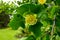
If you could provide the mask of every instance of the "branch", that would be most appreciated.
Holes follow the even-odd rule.
[[[54,15],[54,19],[52,27],[51,34],[51,39],[49,40],[53,40],[54,29],[55,25],[55,21],[56,15]]]

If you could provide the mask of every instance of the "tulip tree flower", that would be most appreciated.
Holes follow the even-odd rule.
[[[37,18],[36,20],[37,15],[35,14],[28,14],[30,15],[26,15],[25,20],[26,24],[33,25],[37,23]]]
[[[38,0],[38,3],[42,5],[46,3],[46,0]]]

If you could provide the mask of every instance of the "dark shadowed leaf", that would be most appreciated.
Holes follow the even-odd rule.
[[[13,28],[11,29],[18,29],[20,26],[24,28],[25,24],[24,26],[24,19],[21,15],[17,14],[14,14],[13,16],[14,18],[10,21],[9,26]]]
[[[39,37],[41,33],[41,28],[42,24],[39,22],[38,21],[35,25],[31,26],[30,25],[29,31],[33,32],[35,36],[35,37]]]

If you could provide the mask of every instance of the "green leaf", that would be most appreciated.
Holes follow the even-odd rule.
[[[58,35],[56,35],[56,40],[60,40],[60,36]]]
[[[50,40],[50,36],[47,32],[45,35],[43,34],[45,36],[42,36],[41,40]]]
[[[41,28],[42,24],[39,22],[38,22],[34,25],[29,27],[29,31],[33,32],[36,38],[39,37],[40,37],[41,33]]]
[[[56,31],[59,36],[60,36],[60,15],[57,15],[56,18]]]
[[[17,30],[20,26],[24,28],[25,24],[24,26],[24,19],[21,15],[17,14],[14,14],[13,16],[14,18],[10,21],[9,26],[13,28],[12,29],[16,30],[16,28]]]
[[[39,13],[38,16],[39,19],[43,19],[43,20],[48,18],[48,16],[47,12],[44,11],[43,13],[43,11]]]
[[[26,40],[37,40],[34,38],[35,37],[31,35],[29,36],[28,37]]]
[[[50,38],[49,34],[46,34],[46,40],[50,40]]]
[[[16,9],[18,14],[22,15],[27,12],[31,12],[36,14],[42,11],[42,9],[43,9],[45,8],[41,5],[29,4],[24,4],[22,5]]]
[[[45,6],[41,5],[36,5],[35,11],[34,9],[33,12],[37,14],[38,14],[42,11],[45,10]]]
[[[30,11],[30,12],[34,10],[35,10],[36,6],[33,4],[25,4],[21,5],[21,6],[17,8],[17,13],[21,15],[22,15],[26,12]]]
[[[56,18],[56,26],[60,28],[60,15],[57,15]]]
[[[60,5],[60,0],[57,0],[55,1],[56,5]]]
[[[51,0],[47,0],[47,3],[51,3],[53,1]]]
[[[49,17],[53,19],[54,15],[56,15],[58,7],[59,6],[53,6],[50,8],[50,12]]]

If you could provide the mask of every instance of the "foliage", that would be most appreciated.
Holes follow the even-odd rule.
[[[59,5],[60,3],[59,3],[59,0],[57,0],[55,1],[55,0],[52,1],[52,0],[49,1],[48,0],[45,1],[44,0],[42,1],[43,0],[37,1],[37,3],[34,2],[34,3],[32,3],[32,0],[31,1],[29,0],[28,2],[24,2],[22,4],[20,4],[20,6],[16,8],[16,13],[15,14],[13,14],[13,18],[10,20],[9,26],[12,27],[12,29],[18,29],[19,27],[22,27],[24,29],[22,30],[23,37],[22,38],[27,37],[25,40],[57,40],[57,37],[59,38],[60,35],[59,32],[60,33],[60,18],[59,17],[60,17],[60,6]],[[29,23],[28,22],[31,22],[34,21],[35,24],[32,25]],[[36,14],[37,16],[36,18],[34,18],[34,14]],[[32,16],[30,16],[30,15],[33,15],[33,18],[31,18]],[[33,20],[37,19],[37,22]],[[26,15],[29,15],[29,16],[27,16],[27,18],[25,18],[26,17]],[[28,24],[26,24],[26,21],[29,21],[27,22]],[[25,20],[25,19],[28,19],[28,20]],[[35,0],[34,0],[35,1]],[[29,17],[29,18],[28,17]],[[60,40],[60,39],[59,40]]]

